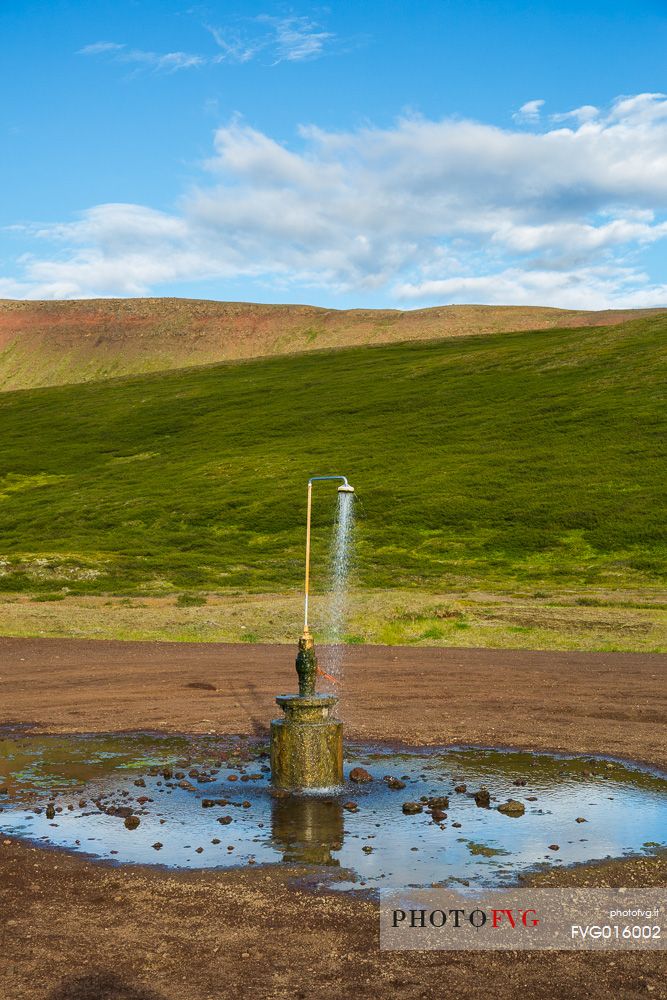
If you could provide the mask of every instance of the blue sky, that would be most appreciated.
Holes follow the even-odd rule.
[[[667,9],[662,2],[553,3],[365,0],[314,6],[262,3],[195,3],[145,0],[5,2],[0,10],[4,48],[0,113],[2,201],[0,224],[0,296],[16,298],[165,295],[353,306],[410,308],[452,302],[539,304],[584,308],[667,304]]]

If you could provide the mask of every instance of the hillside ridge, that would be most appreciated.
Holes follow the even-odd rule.
[[[278,305],[175,298],[143,298],[135,299],[95,299],[56,301],[0,300],[0,391],[85,382],[124,375],[156,372],[233,360],[317,351],[322,349],[438,339],[514,331],[607,326],[658,313],[665,310],[625,310],[577,311],[544,307],[514,306],[451,305],[406,311],[386,309],[330,309],[306,305]]]

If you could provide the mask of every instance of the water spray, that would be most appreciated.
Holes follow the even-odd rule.
[[[304,628],[298,644],[296,667],[299,683],[299,695],[283,695],[276,698],[277,703],[285,714],[285,718],[274,720],[271,725],[271,758],[272,780],[275,786],[288,789],[332,788],[341,784],[343,771],[342,767],[343,749],[342,723],[330,715],[338,700],[334,695],[316,694],[316,680],[318,673],[333,682],[335,678],[319,669],[309,622],[310,573],[313,482],[339,481],[338,494],[354,494],[354,489],[344,475],[312,476],[307,483],[307,502],[304,607]]]

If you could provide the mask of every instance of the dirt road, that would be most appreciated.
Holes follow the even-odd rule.
[[[365,646],[347,648],[341,713],[350,736],[426,744],[472,743],[615,754],[667,767],[667,656],[659,654],[553,652]],[[28,722],[50,731],[92,731],[145,729],[263,733],[277,710],[274,695],[295,690],[294,647],[285,645],[206,644],[0,638],[0,721]],[[216,691],[187,686],[200,683],[213,685]]]

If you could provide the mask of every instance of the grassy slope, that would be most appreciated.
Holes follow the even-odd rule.
[[[454,306],[403,312],[392,310],[329,310],[297,305],[269,305],[177,299],[103,299],[97,300],[37,302],[0,300],[0,390],[79,382],[126,374],[151,372],[226,360],[310,351],[325,348],[439,338],[517,330],[601,325],[643,315],[642,311],[579,312],[537,307]]]
[[[502,585],[651,586],[664,572],[661,388],[664,384],[666,319],[654,317],[617,328],[518,334],[281,357],[101,383],[10,393],[0,397],[0,534],[0,587],[5,590],[164,594],[183,589],[286,591],[301,584],[305,479],[309,474],[342,470],[358,488],[361,503],[357,577],[362,587],[440,590]],[[315,566],[322,565],[335,494],[320,486],[315,503]]]

